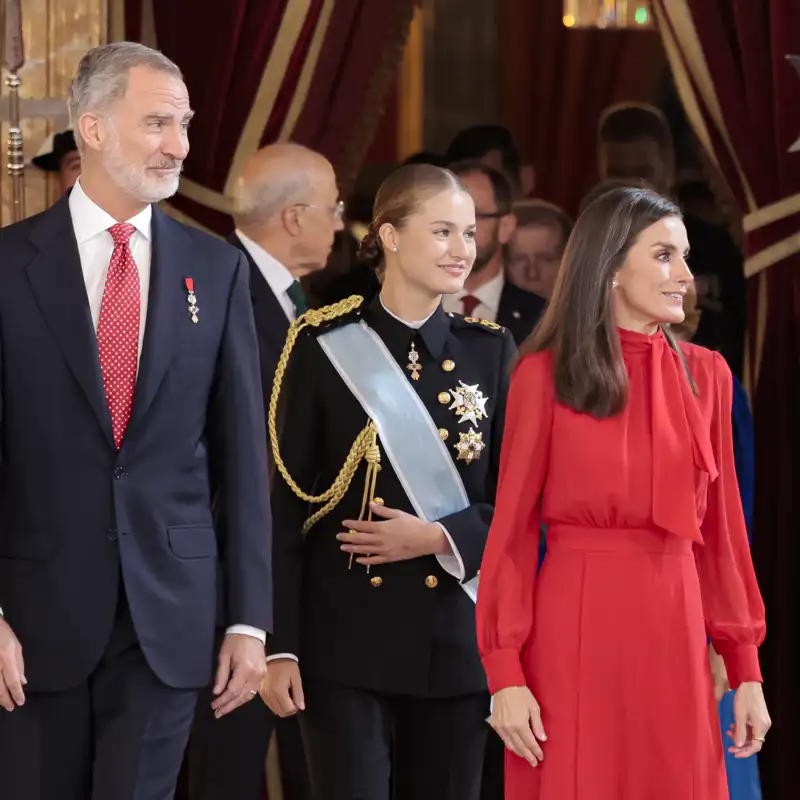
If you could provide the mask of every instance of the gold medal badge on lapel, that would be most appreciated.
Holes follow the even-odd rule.
[[[199,309],[196,303],[196,296],[194,290],[194,283],[193,279],[189,277],[185,277],[184,281],[188,294],[187,299],[189,304],[188,309],[191,316],[191,320],[194,324],[199,322],[198,313]]]

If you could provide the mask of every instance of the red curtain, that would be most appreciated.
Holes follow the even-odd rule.
[[[563,0],[502,0],[499,10],[500,16],[502,63],[502,99],[503,119],[519,144],[525,162],[533,164],[536,172],[535,195],[557,204],[574,216],[583,194],[597,182],[596,137],[600,115],[607,105],[621,101],[652,102],[667,67],[663,49],[655,31],[611,31],[567,29],[562,22]]]
[[[170,202],[173,212],[216,232],[227,233],[231,228],[229,190],[243,161],[258,148],[270,142],[289,139],[320,151],[334,163],[344,195],[352,184],[371,143],[384,107],[384,96],[393,81],[412,14],[414,0],[232,0],[221,5],[203,0],[173,0],[163,3],[152,0],[126,0],[126,36],[157,47],[176,62],[183,71],[196,114],[191,133],[191,152],[187,160],[179,193]]]
[[[719,165],[744,214],[745,244],[751,311],[748,335],[750,383],[756,429],[756,485],[753,548],[759,580],[767,608],[767,639],[761,650],[767,696],[774,725],[761,757],[764,796],[773,800],[797,797],[796,722],[799,709],[800,655],[796,647],[800,601],[797,540],[800,527],[800,244],[800,152],[790,152],[800,133],[800,76],[786,56],[800,53],[800,1],[784,0],[656,0],[655,9],[673,71],[687,113],[710,156]]]

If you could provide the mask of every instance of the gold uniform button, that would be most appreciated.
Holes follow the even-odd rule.
[[[426,576],[425,583],[426,587],[432,589],[438,587],[438,578],[432,575]]]
[[[455,363],[451,360],[445,360],[442,364],[442,369],[446,372],[452,372],[455,368]]]
[[[383,579],[379,576],[373,576],[370,580],[371,585],[376,588],[380,587],[383,583]]]
[[[440,427],[439,432],[440,438],[444,441],[446,441],[449,435],[449,431],[447,429],[441,428]]]
[[[383,498],[378,497],[374,497],[372,501],[373,502],[378,505],[384,506],[384,502]]]
[[[451,395],[447,392],[441,392],[438,396],[438,402],[443,405],[451,402]]]

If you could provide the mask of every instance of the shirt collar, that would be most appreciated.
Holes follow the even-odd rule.
[[[501,297],[505,282],[504,274],[501,270],[497,275],[487,282],[471,292],[463,289],[456,294],[456,299],[461,300],[464,296],[471,295],[477,298],[482,305],[489,309],[496,315],[499,309]]]
[[[77,242],[81,244],[104,232],[117,223],[115,219],[88,197],[82,188],[79,177],[69,195],[69,207]],[[152,241],[152,205],[148,204],[144,209],[127,221],[135,227],[148,241]]]
[[[286,293],[295,280],[291,272],[260,245],[246,235],[240,230],[236,228],[235,233],[250,255],[274,294],[279,297]]]
[[[376,295],[366,308],[364,315],[366,321],[378,334],[392,352],[406,352],[414,330],[418,331],[418,335],[433,358],[439,358],[443,350],[450,328],[449,317],[440,305],[426,320],[410,323],[400,319],[385,307],[380,296]]]

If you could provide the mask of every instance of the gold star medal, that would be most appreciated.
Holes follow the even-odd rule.
[[[459,423],[470,422],[475,425],[487,417],[486,410],[486,404],[488,400],[478,388],[478,384],[472,385],[466,385],[463,381],[459,381],[460,387],[450,390],[454,400],[448,410],[455,410],[455,414],[459,419]]]
[[[468,465],[480,458],[481,454],[485,447],[485,444],[482,439],[482,433],[477,432],[473,427],[468,432],[459,434],[459,442],[453,445],[457,452],[457,461],[465,461]]]

